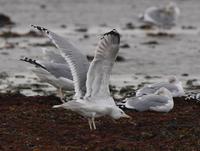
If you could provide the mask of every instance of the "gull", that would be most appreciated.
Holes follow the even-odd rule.
[[[153,25],[166,29],[172,28],[176,23],[176,21],[180,14],[180,10],[174,2],[170,2],[164,7],[151,7],[147,9],[144,13],[145,14],[139,15],[140,22],[141,21],[148,24]]]
[[[60,54],[64,57],[70,68],[73,77],[75,92],[76,93],[74,99],[65,103],[58,105],[54,105],[53,108],[62,108],[71,110],[80,114],[88,119],[89,126],[91,130],[96,128],[95,122],[95,118],[103,116],[109,116],[114,119],[118,119],[122,117],[125,118],[131,118],[126,114],[116,105],[113,98],[111,96],[109,88],[109,84],[110,74],[115,60],[119,49],[120,37],[119,33],[115,29],[109,32],[104,34],[100,40],[95,50],[95,56],[92,62],[90,63],[89,68],[85,64],[87,59],[79,58],[81,51],[75,48],[67,41],[63,38],[45,28],[38,26],[32,25],[33,27],[46,34],[52,41],[60,51]]]
[[[174,104],[173,99],[171,92],[167,89],[163,87],[159,89],[153,94],[150,94],[138,97],[134,97],[125,99],[125,103],[123,103],[124,106],[129,109],[133,109],[139,111],[147,111],[147,110],[159,112],[168,112],[173,109]]]
[[[65,101],[63,100],[64,94],[63,96],[63,91],[70,91],[74,90],[73,78],[72,77],[71,72],[66,62],[64,63],[66,64],[52,62],[48,62],[35,60],[30,58],[25,57],[19,60],[35,65],[35,68],[31,68],[32,72],[36,74],[39,78],[41,81],[46,82],[52,85],[58,89],[58,94],[60,98],[60,100],[64,103]],[[55,62],[55,58],[59,58],[54,55],[54,60]]]
[[[171,92],[173,97],[180,97],[185,95],[184,88],[183,90],[182,82],[178,80],[176,76],[171,76],[170,78],[169,76],[168,82],[162,82],[149,85],[145,86],[142,88],[138,90],[137,89],[136,96],[141,96],[143,95],[155,93],[156,91],[162,87],[166,88],[167,89]]]

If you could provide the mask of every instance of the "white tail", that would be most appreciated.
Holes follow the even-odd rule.
[[[62,107],[62,103],[61,105],[54,105],[53,108],[58,108]]]

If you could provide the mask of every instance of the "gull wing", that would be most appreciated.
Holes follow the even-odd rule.
[[[152,85],[145,86],[137,91],[136,94],[136,96],[140,96],[148,94],[152,94],[154,93],[159,89],[163,87],[167,89],[171,92],[177,92],[179,91],[176,85],[170,83],[164,82],[159,82],[161,83],[150,84]]]
[[[41,68],[47,71],[57,78],[63,77],[70,80],[74,79],[72,77],[72,76],[71,72],[67,64],[54,63],[50,62],[42,62],[29,58],[26,57],[19,60],[24,61],[34,65],[38,68]]]
[[[110,74],[115,60],[119,49],[120,37],[119,33],[118,33],[115,29],[105,34],[98,44],[97,48],[96,49],[94,58],[90,65],[87,75],[86,87],[87,89],[85,97],[87,99],[94,100],[96,99],[90,99],[94,97],[97,98],[106,98],[110,97],[109,82]],[[111,99],[113,103],[112,104],[114,103],[113,99]]]
[[[86,80],[88,68],[89,68],[89,63],[85,55],[84,55],[76,48],[70,43],[62,37],[42,27],[33,25],[31,26],[42,32],[46,34],[48,37],[56,46],[60,50],[60,54],[64,57],[70,68],[73,78],[75,90],[76,95],[75,93],[76,98],[80,98],[85,95],[86,88],[85,87]]]
[[[66,61],[65,58],[63,58],[60,54],[53,52],[55,51],[50,51],[45,48],[42,49],[45,56],[50,62],[57,63],[66,64],[68,66]]]
[[[46,70],[42,68],[35,68],[31,69],[32,71],[33,72],[38,76],[41,81],[46,82],[52,85],[57,88],[62,88],[64,90],[72,90],[74,89],[73,82],[74,81],[61,77],[62,78],[57,78]]]
[[[170,14],[165,11],[165,8],[160,8],[152,7],[148,9],[147,10],[145,14],[145,16],[147,20],[148,21],[157,25],[162,26],[168,26],[172,25],[170,26],[174,25],[175,17],[173,14]]]
[[[131,109],[135,109],[139,111],[145,111],[150,109],[150,107],[164,106],[168,101],[170,99],[164,96],[161,96],[153,94],[150,95],[142,96],[143,97],[128,98],[126,101],[125,105],[126,107]]]

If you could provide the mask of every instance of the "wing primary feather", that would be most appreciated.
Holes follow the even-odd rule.
[[[40,67],[46,70],[47,70],[44,66],[35,60],[27,57],[23,57],[25,58],[21,58],[20,61],[22,61],[27,62],[36,66],[36,67]]]

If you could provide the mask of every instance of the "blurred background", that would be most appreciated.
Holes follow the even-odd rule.
[[[177,6],[181,9],[181,14],[177,21],[177,26],[168,31],[171,34],[164,36],[154,35],[154,36],[147,34],[150,32],[155,32],[155,29],[144,29],[143,24],[138,21],[138,15],[144,12],[144,10],[151,6],[162,6],[169,2],[168,0],[122,0],[31,0],[0,0],[0,88],[1,92],[14,91],[19,91],[24,94],[29,95],[33,95],[54,93],[56,89],[47,84],[41,84],[39,80],[29,69],[32,66],[18,60],[25,56],[35,59],[44,60],[45,56],[42,52],[42,48],[57,51],[55,47],[51,44],[47,38],[39,34],[31,31],[30,24],[40,25],[65,37],[79,48],[82,52],[90,57],[94,55],[94,50],[97,43],[102,34],[114,28],[120,32],[121,36],[121,40],[120,49],[117,60],[112,72],[111,80],[111,84],[119,87],[131,85],[136,89],[143,84],[157,82],[166,81],[168,76],[175,75],[184,83],[184,87],[189,90],[200,90],[200,49],[199,45],[200,41],[200,14],[199,12],[200,0],[176,0]]]

